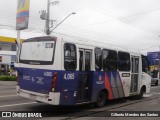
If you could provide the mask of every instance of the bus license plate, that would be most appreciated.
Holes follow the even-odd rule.
[[[30,95],[30,99],[36,99],[36,96],[34,95]]]

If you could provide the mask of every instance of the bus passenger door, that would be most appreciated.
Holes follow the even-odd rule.
[[[90,79],[91,63],[91,50],[80,49],[79,52],[79,77],[78,81],[77,96],[77,102],[84,102],[89,101],[90,98],[89,93],[89,87]]]
[[[131,67],[132,65],[131,69],[132,67],[131,74],[131,84],[130,93],[136,93],[138,91],[138,87],[139,73],[139,57],[135,56],[132,56],[131,59]]]

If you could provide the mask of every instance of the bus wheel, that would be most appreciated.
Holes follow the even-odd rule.
[[[141,99],[143,97],[144,93],[144,88],[142,87],[140,91],[140,94],[136,97],[139,99]]]
[[[107,98],[107,94],[103,91],[101,91],[98,96],[96,104],[96,107],[101,107],[105,106]]]

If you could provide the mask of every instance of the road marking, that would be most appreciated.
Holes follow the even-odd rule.
[[[0,98],[7,97],[18,96],[16,95],[7,95],[3,96],[0,96]]]
[[[7,107],[17,106],[24,105],[38,103],[36,102],[30,102],[28,103],[24,103],[16,104],[6,105],[0,106],[0,108]]]

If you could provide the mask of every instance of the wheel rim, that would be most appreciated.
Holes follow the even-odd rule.
[[[98,99],[98,102],[101,103],[103,102],[103,98],[104,98],[102,94],[101,94]]]

